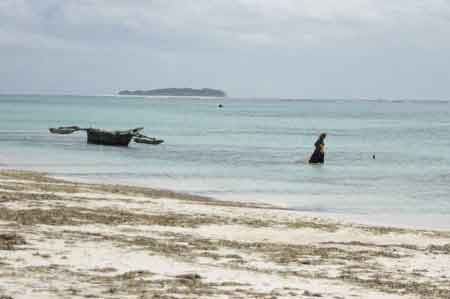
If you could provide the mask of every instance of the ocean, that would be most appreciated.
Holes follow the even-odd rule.
[[[4,169],[21,169],[43,171],[53,175],[82,181],[129,184],[180,191],[223,199],[267,203],[308,212],[363,215],[437,215],[448,219],[450,215],[450,101],[319,100],[228,98],[218,99],[103,96],[1,95],[0,100],[0,167]],[[144,134],[164,139],[164,143],[157,146],[133,143],[127,148],[87,144],[84,131],[68,135],[51,135],[47,128],[66,125],[112,129],[125,129],[144,126]],[[320,132],[327,132],[325,165],[309,166],[305,161],[312,151],[315,140]]]

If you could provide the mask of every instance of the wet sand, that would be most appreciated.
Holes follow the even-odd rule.
[[[365,225],[323,218],[266,205],[229,202],[169,191],[127,186],[78,183],[48,177],[40,173],[19,171],[0,171],[0,298],[272,298],[450,298],[450,231],[439,231]]]

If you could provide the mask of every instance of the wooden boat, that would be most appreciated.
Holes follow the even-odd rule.
[[[163,143],[164,141],[160,139],[153,138],[137,137],[136,137],[132,140],[137,143],[142,143],[156,145]]]
[[[80,130],[81,129],[77,126],[69,126],[67,127],[51,128],[49,129],[51,133],[58,134],[70,134]]]
[[[111,145],[122,146],[128,146],[133,137],[144,128],[138,128],[130,130],[124,131],[109,131],[98,129],[91,128],[86,130],[87,134],[87,142],[93,144]]]
[[[140,133],[143,129],[143,127],[128,130],[118,131],[110,131],[101,129],[91,128],[80,128],[76,126],[70,126],[68,127],[49,128],[49,131],[54,134],[69,134],[73,133],[77,131],[86,131],[87,135],[87,142],[93,144],[107,145],[122,146],[128,146],[130,142],[133,138],[138,139],[137,143],[158,144],[163,143],[163,140],[150,137],[144,135]]]

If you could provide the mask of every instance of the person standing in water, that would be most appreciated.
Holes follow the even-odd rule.
[[[324,139],[327,137],[326,133],[321,133],[319,136],[319,137],[315,143],[315,149],[309,160],[309,163],[313,164],[317,164],[318,163],[322,164],[324,163],[325,149]]]

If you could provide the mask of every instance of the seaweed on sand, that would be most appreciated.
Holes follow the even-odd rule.
[[[14,233],[3,233],[1,234],[0,235],[0,250],[15,250],[15,246],[19,245],[23,245],[26,244],[25,239],[21,236]]]

